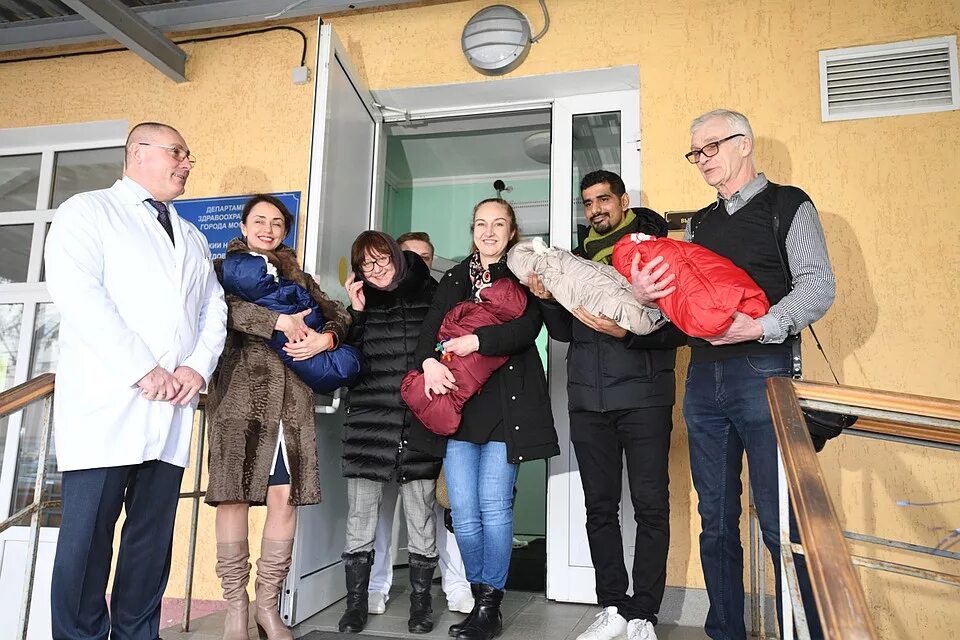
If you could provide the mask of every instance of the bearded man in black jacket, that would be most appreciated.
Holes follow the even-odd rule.
[[[541,302],[543,317],[551,338],[568,343],[568,395],[571,439],[579,465],[587,515],[586,528],[595,573],[597,596],[603,610],[594,623],[577,640],[609,640],[615,637],[656,639],[654,629],[665,586],[669,530],[668,459],[675,389],[675,348],[685,343],[687,337],[669,324],[646,336],[633,335],[604,316],[594,316],[580,307],[569,312],[557,303],[535,274],[526,283]],[[614,244],[627,234],[638,232],[665,237],[668,225],[660,215],[647,208],[632,208],[623,181],[616,173],[600,170],[585,175],[580,184],[587,226],[579,226],[576,255],[609,265]],[[633,595],[627,595],[628,577],[624,559],[619,513],[624,452],[637,529],[633,567]],[[666,323],[657,309],[648,310],[657,323]],[[662,269],[664,265],[651,265],[652,272]]]

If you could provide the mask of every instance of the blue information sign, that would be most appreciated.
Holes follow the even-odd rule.
[[[241,212],[250,195],[206,198],[175,200],[174,204],[178,215],[196,226],[206,238],[213,258],[223,258],[229,241],[241,235],[240,230]],[[283,202],[293,216],[293,223],[289,232],[283,241],[286,246],[295,249],[298,215],[301,197],[301,192],[270,193]]]

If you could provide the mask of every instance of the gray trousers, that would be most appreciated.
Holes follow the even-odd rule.
[[[346,542],[344,553],[350,554],[371,551],[374,547],[378,518],[385,483],[361,478],[347,478],[347,490],[348,512],[346,527]],[[409,552],[430,558],[437,558],[436,536],[435,493],[436,479],[412,481],[400,484],[400,495],[407,526]]]

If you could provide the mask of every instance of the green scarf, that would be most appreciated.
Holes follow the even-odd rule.
[[[619,225],[605,234],[600,234],[591,226],[587,236],[583,243],[583,251],[590,260],[605,264],[610,264],[614,244],[624,236],[630,233],[636,218],[635,212],[628,209],[623,219]]]

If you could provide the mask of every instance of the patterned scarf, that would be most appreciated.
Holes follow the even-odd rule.
[[[489,268],[484,268],[481,262],[479,252],[474,252],[469,263],[469,270],[471,285],[471,292],[475,301],[480,302],[480,291],[492,285],[492,280]],[[506,263],[507,253],[505,252],[496,263]]]
[[[633,211],[628,209],[619,225],[605,234],[599,234],[591,225],[587,237],[583,243],[583,251],[589,259],[595,262],[609,264],[612,257],[613,246],[624,236],[629,234],[636,219],[636,215]]]

